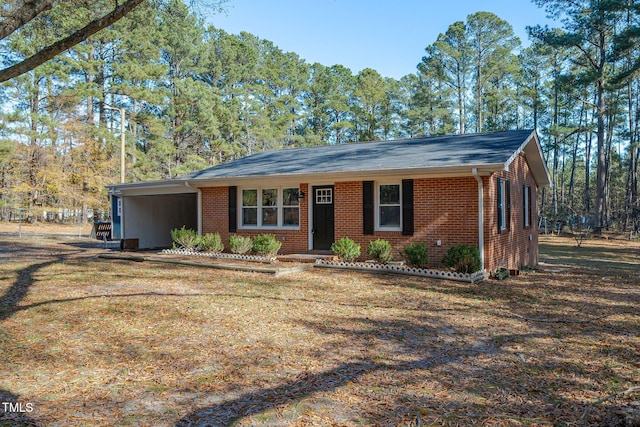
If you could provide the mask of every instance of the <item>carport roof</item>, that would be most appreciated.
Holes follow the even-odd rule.
[[[524,152],[539,186],[549,186],[550,179],[540,146],[536,131],[529,129],[508,131],[418,138],[386,141],[288,149],[262,152],[176,178],[167,182],[189,182],[197,185],[198,181],[226,181],[233,179],[342,174],[400,172],[443,170],[464,170],[471,174],[472,167],[486,171],[506,169],[519,153]],[[125,189],[133,184],[119,184],[111,187]]]

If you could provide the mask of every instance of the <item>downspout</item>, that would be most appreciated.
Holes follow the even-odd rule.
[[[481,265],[480,270],[483,271],[485,270],[485,263],[484,240],[484,203],[483,182],[481,177],[479,176],[477,168],[472,168],[472,174],[478,182],[478,244],[480,255],[480,261]]]

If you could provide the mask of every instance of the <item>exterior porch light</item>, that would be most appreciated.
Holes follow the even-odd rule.
[[[300,190],[297,194],[297,199],[299,200],[303,200],[305,197],[305,193],[301,191]]]

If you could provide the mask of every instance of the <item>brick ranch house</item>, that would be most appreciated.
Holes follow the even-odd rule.
[[[329,250],[333,242],[343,237],[353,238],[364,250],[371,240],[381,238],[391,242],[399,260],[399,249],[411,242],[424,242],[428,245],[432,267],[437,267],[448,247],[458,244],[476,245],[480,250],[483,268],[490,272],[499,265],[518,270],[524,266],[536,266],[538,261],[537,200],[538,189],[550,185],[550,178],[535,129],[445,136],[377,142],[266,151],[170,180],[117,184],[109,186],[113,210],[113,231],[116,238],[137,238],[141,249],[171,246],[170,230],[184,226],[206,233],[218,232],[226,244],[231,234],[252,235],[272,233],[282,242],[281,254],[304,253]]]

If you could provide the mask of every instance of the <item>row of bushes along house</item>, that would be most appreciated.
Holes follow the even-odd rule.
[[[203,235],[198,235],[197,231],[183,228],[171,230],[171,236],[174,243],[174,249],[184,249],[188,251],[201,251],[217,253],[223,252],[225,248],[219,233],[207,233]],[[229,237],[228,246],[231,253],[239,255],[244,255],[250,252],[259,256],[276,257],[281,244],[273,234],[261,234],[252,238],[247,236],[235,235]],[[442,260],[443,265],[460,273],[474,273],[480,269],[480,256],[477,248],[467,245],[456,245],[450,247]],[[414,242],[407,245],[402,249],[401,254],[411,266],[419,268],[427,268],[429,263],[429,253],[425,243]],[[332,252],[345,262],[352,262],[361,255],[361,246],[348,237],[343,237],[331,245]],[[383,239],[377,239],[370,242],[365,251],[374,262],[387,263],[393,261],[393,248],[390,242]]]

